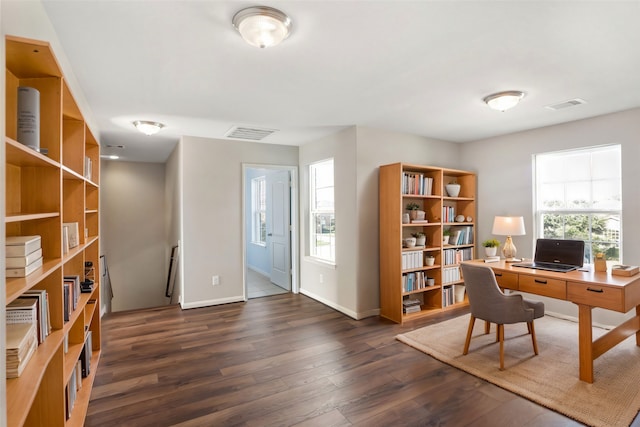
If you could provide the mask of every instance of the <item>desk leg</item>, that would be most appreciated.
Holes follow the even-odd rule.
[[[592,336],[592,307],[586,305],[578,304],[579,312],[579,360],[580,380],[590,383],[593,383],[593,359]]]
[[[640,346],[640,329],[637,333],[636,331],[636,345],[639,346]],[[636,317],[640,318],[640,306],[636,306]]]

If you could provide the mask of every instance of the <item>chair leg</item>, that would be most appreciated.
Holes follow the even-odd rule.
[[[472,315],[471,314],[466,339],[463,351],[463,355],[469,354],[468,353],[469,347],[473,329],[475,322],[476,318]]]
[[[489,334],[490,332],[490,327],[491,323],[489,321],[485,321],[485,334]]]
[[[537,342],[535,334],[534,325],[533,321],[531,322],[527,322],[528,326],[529,329],[531,334],[533,347],[535,355],[536,355],[540,354],[538,352]]]
[[[498,333],[500,345],[500,370],[504,370],[504,324],[498,324]]]

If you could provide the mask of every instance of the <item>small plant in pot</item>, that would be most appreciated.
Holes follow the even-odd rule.
[[[499,241],[495,239],[488,239],[483,242],[482,245],[485,249],[485,255],[489,257],[496,256],[497,250],[500,245]]]
[[[416,233],[412,233],[412,236],[416,238],[416,246],[425,246],[426,242],[426,235],[422,232],[414,232]]]
[[[417,211],[418,211],[420,207],[417,203],[413,202],[411,202],[406,205],[406,208],[409,212],[410,217],[412,220],[417,218]]]
[[[433,266],[435,262],[435,259],[433,255],[429,254],[425,256],[425,262],[426,266]]]
[[[448,244],[449,242],[450,237],[452,234],[452,230],[450,229],[444,229],[443,232],[443,244]]]

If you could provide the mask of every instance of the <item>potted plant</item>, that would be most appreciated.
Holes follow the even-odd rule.
[[[416,233],[412,233],[412,236],[416,238],[416,246],[425,246],[426,242],[426,237],[425,233],[421,232],[414,232]]]
[[[497,250],[500,245],[499,241],[495,239],[488,239],[483,242],[482,245],[485,249],[485,254],[487,257],[491,257],[496,256]]]
[[[435,262],[435,259],[433,255],[429,254],[427,254],[425,258],[425,262],[426,266],[433,266]]]
[[[417,203],[413,202],[411,202],[406,205],[406,209],[409,211],[409,215],[412,220],[416,219],[417,217],[417,211],[418,211],[420,207]]]
[[[449,243],[449,239],[452,234],[452,230],[450,228],[448,229],[444,229],[443,232],[443,244],[445,245]]]
[[[450,197],[458,197],[461,188],[460,183],[459,185],[455,179],[445,186],[447,193]]]

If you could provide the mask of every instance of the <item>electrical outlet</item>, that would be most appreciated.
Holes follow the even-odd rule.
[[[213,276],[212,277],[212,286],[216,286],[220,284],[220,277],[216,275],[215,275]]]
[[[323,274],[320,274],[319,277],[319,282],[321,285],[324,281]]]

